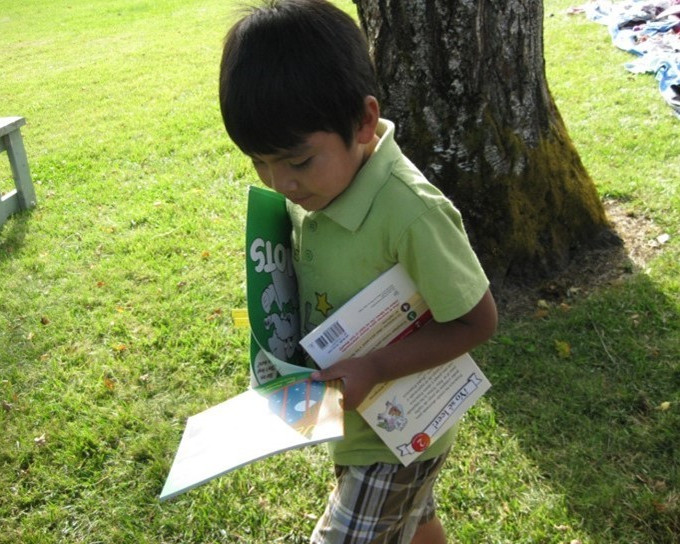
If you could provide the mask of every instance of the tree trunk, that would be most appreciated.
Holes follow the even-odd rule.
[[[354,0],[371,48],[381,87],[380,99],[383,115],[397,123],[397,140],[405,152],[435,185],[451,198],[462,213],[473,245],[493,283],[498,284],[508,277],[528,279],[548,276],[566,265],[575,250],[597,241],[601,244],[614,239],[595,188],[570,139],[547,86],[543,53],[543,8],[541,0]]]

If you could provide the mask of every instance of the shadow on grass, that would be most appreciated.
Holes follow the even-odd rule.
[[[4,224],[0,226],[0,263],[16,254],[23,245],[30,220],[34,209],[29,209],[17,213],[10,216]]]
[[[552,487],[563,494],[572,513],[578,517],[595,542],[649,542],[660,544],[680,542],[680,398],[680,317],[676,303],[664,295],[645,274],[637,274],[627,281],[599,292],[571,307],[555,305],[540,318],[516,319],[503,325],[488,358],[494,362],[484,369],[494,385],[490,398],[499,420],[512,433]]]

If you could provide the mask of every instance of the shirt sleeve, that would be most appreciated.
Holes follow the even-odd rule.
[[[432,312],[434,319],[441,322],[454,320],[467,313],[476,306],[489,286],[489,282],[473,249],[465,232],[460,214],[456,208],[447,201],[428,209],[411,223],[403,233],[398,242],[398,260],[405,266]]]

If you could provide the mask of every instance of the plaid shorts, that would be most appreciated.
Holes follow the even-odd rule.
[[[310,544],[409,544],[419,525],[429,521],[435,516],[435,505],[433,495],[433,486],[446,458],[445,454],[431,460],[413,463],[407,467],[397,464],[379,463],[367,466],[335,466],[337,485],[331,493],[325,512],[318,522],[310,540]]]

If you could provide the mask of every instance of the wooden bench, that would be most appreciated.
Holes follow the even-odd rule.
[[[7,152],[14,180],[15,189],[0,195],[0,226],[2,226],[10,215],[18,211],[28,209],[36,205],[36,197],[30,173],[26,154],[21,134],[19,128],[27,123],[23,117],[0,117],[0,152],[5,151]]]

